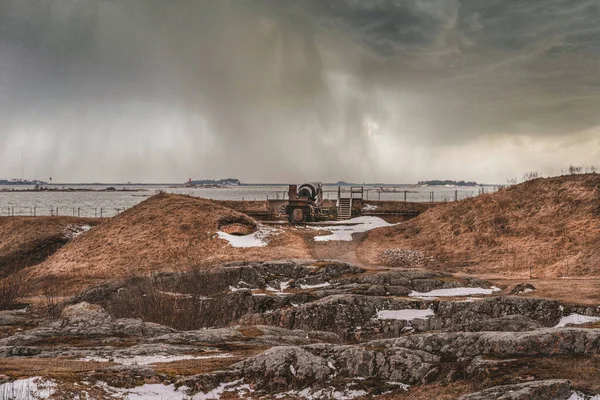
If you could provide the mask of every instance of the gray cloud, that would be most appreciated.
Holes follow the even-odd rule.
[[[402,181],[424,178],[443,172],[458,178],[502,180],[512,172],[500,158],[490,170],[488,157],[474,158],[471,163],[488,169],[478,171],[457,161],[444,166],[444,154],[483,152],[497,158],[498,143],[527,143],[532,152],[557,148],[559,143],[578,143],[585,152],[573,161],[573,152],[555,150],[556,165],[591,160],[600,155],[594,129],[600,124],[600,78],[596,72],[600,56],[600,9],[596,0],[515,1],[467,0],[224,0],[132,1],[108,0],[0,0],[0,175],[16,175],[21,151],[26,152],[29,176],[41,178],[52,175],[59,180],[110,180],[180,181],[190,177],[235,176],[247,181],[289,181],[310,179],[372,181]],[[510,168],[548,168],[546,159],[522,156],[515,158]]]

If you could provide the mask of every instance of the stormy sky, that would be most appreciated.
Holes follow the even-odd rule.
[[[21,152],[25,161],[25,177],[67,182],[179,182],[192,178],[236,177],[246,182],[302,182],[307,180],[402,183],[426,179],[461,179],[501,183],[526,171],[555,172],[570,164],[600,164],[600,0],[43,0],[0,0],[0,178],[21,177]]]

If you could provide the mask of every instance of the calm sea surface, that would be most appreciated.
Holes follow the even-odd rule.
[[[99,216],[111,216],[137,204],[160,191],[183,194],[210,199],[225,200],[259,200],[285,198],[288,185],[264,185],[236,186],[224,188],[189,188],[164,185],[124,185],[114,186],[117,191],[100,191],[110,186],[86,185],[49,185],[50,188],[94,189],[88,192],[16,191],[12,190],[32,189],[32,186],[0,186],[0,215],[55,215],[58,207],[58,215],[77,215],[90,217]],[[406,201],[421,202],[430,201],[430,193],[434,192],[434,201],[453,201],[456,195],[458,200],[479,195],[482,187],[408,186],[381,187],[365,184],[365,196],[372,200],[404,200],[406,190]],[[336,199],[338,186],[325,186],[325,198]],[[498,189],[493,186],[486,186],[482,189],[487,193]],[[134,189],[137,191],[126,191],[122,189]],[[349,186],[341,189],[350,190]]]

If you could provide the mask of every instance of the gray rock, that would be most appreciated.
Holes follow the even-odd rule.
[[[466,327],[477,324],[486,319],[501,318],[513,315],[520,315],[536,321],[542,325],[548,327],[554,326],[560,320],[563,312],[559,301],[541,299],[505,296],[499,296],[471,302],[445,301],[439,302],[434,305],[434,309],[436,314],[436,322],[435,329],[439,329],[450,328],[456,330],[462,330]]]
[[[288,329],[299,329],[307,331],[316,330],[333,332],[345,339],[353,339],[357,328],[361,327],[377,315],[378,310],[418,309],[425,308],[432,303],[427,301],[358,295],[333,295],[313,302],[302,304],[297,307],[276,310],[270,313],[256,314],[242,318],[240,322],[247,325],[274,325]]]
[[[369,346],[396,347],[420,350],[452,359],[469,358],[481,355],[508,357],[537,356],[600,354],[600,329],[583,329],[571,328],[547,329],[524,332],[468,332],[428,333],[391,339],[376,340],[368,343]]]
[[[242,371],[243,376],[255,381],[261,389],[272,390],[284,390],[312,385],[324,382],[334,373],[336,369],[329,367],[326,358],[316,356],[303,348],[295,346],[282,346],[272,348],[258,355],[233,365],[232,368]]]
[[[163,335],[177,331],[175,329],[151,322],[145,322],[140,319],[127,319],[123,318],[112,321],[111,326],[113,334],[121,334],[129,336],[148,336],[150,337]]]
[[[473,322],[472,324],[463,326],[465,331],[496,331],[513,332],[528,331],[543,328],[541,324],[529,318],[522,315],[510,315],[508,316],[483,320]],[[458,330],[456,326],[452,326],[452,330]]]

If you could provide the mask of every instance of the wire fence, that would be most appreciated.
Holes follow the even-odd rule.
[[[376,189],[370,188],[364,190],[363,200],[370,201],[438,202],[458,201],[496,191],[502,187],[482,187],[473,189],[451,189],[431,191],[422,190],[418,191],[395,188]],[[36,205],[35,206],[10,204],[0,205],[0,216],[8,216],[12,217],[23,216],[66,216],[92,218],[109,218],[117,215],[136,204],[131,203],[127,206],[113,207],[72,206]],[[263,197],[255,196],[241,197],[246,201],[262,201],[285,200],[289,198],[287,192],[269,193]],[[326,190],[323,198],[336,201],[338,195],[338,191]],[[343,188],[339,191],[349,193],[350,189]]]
[[[76,207],[32,206],[28,207],[24,206],[2,206],[0,209],[1,213],[0,215],[13,217],[22,216],[28,216],[32,217],[41,216],[66,216],[92,218],[107,218],[116,216],[126,210],[126,208],[121,208],[101,207],[97,208],[91,207]]]

